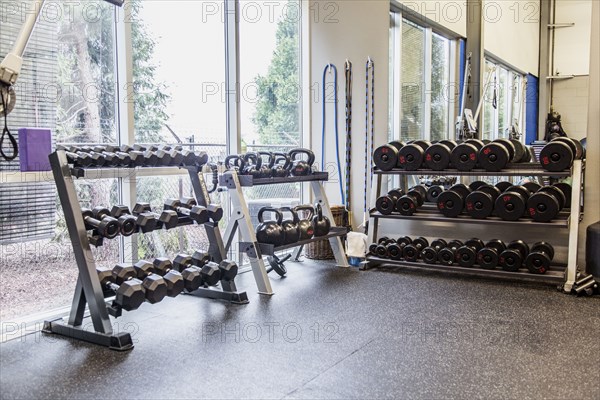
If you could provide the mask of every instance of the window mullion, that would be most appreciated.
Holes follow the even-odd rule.
[[[424,45],[425,46],[424,53],[424,83],[423,81],[424,89],[424,110],[423,133],[423,139],[427,140],[431,140],[431,101],[432,81],[431,77],[432,71],[432,33],[431,28],[426,28],[424,31],[425,36]]]

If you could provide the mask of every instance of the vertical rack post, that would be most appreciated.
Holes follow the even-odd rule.
[[[311,188],[315,197],[315,201],[321,205],[324,214],[331,222],[331,227],[335,227],[336,225],[328,200],[322,185],[319,181],[310,181]],[[330,237],[329,240],[336,262],[339,267],[349,267],[349,265],[344,251],[342,242],[339,236]]]
[[[580,218],[581,206],[580,208],[583,188],[582,182],[583,160],[574,160],[572,168],[572,175],[571,214],[569,218],[569,232],[568,255],[568,260],[564,286],[563,290],[568,293],[572,290],[576,278],[578,257],[578,239]]]

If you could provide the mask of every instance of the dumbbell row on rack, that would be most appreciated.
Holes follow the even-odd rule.
[[[288,207],[275,208],[273,207],[264,207],[259,210],[258,215],[259,224],[256,228],[256,237],[258,242],[278,246],[286,245],[309,239],[316,237],[320,237],[329,234],[331,227],[331,222],[328,217],[324,216],[321,205],[318,202],[314,207],[310,205],[302,205],[294,208]],[[275,216],[275,220],[264,220],[264,212],[272,212]],[[304,211],[308,214],[301,219],[299,215],[299,211]],[[289,213],[293,218],[284,220],[284,213]]]
[[[236,277],[238,270],[237,264],[229,260],[224,260],[217,264],[211,261],[208,255],[200,251],[196,251],[193,256],[178,254],[173,262],[164,257],[157,258],[152,262],[141,260],[132,265],[120,263],[112,269],[97,266],[96,271],[106,297],[114,297],[113,306],[129,311],[137,309],[145,302],[152,304],[160,302],[167,296],[176,297],[184,291],[190,293],[202,287],[215,286],[220,280],[231,281]]]
[[[532,245],[531,252],[528,245],[521,240],[515,240],[506,245],[502,240],[494,239],[484,243],[481,239],[473,238],[464,242],[457,240],[446,241],[442,239],[436,239],[429,244],[425,238],[420,237],[413,240],[407,235],[396,240],[385,237],[379,238],[378,243],[369,245],[369,253],[380,258],[413,262],[420,260],[428,264],[458,265],[462,267],[470,268],[476,265],[483,269],[493,270],[499,266],[505,271],[514,272],[525,266],[530,273],[543,274],[550,269],[550,264],[554,256],[554,248],[547,242],[538,242]]]
[[[184,150],[181,146],[172,147],[167,145],[159,146],[148,146],[134,145],[133,147],[126,145],[119,146],[107,145],[98,145],[96,146],[59,146],[58,149],[66,151],[67,158],[69,163],[81,168],[107,168],[122,167],[126,168],[168,166],[195,166],[200,167],[208,163],[209,158],[207,152],[196,152],[188,150]]]
[[[311,175],[314,171],[313,165],[315,160],[315,155],[311,150],[303,148],[291,149],[288,153],[263,151],[255,152],[248,152],[244,154],[234,155],[227,156],[224,161],[224,165],[227,170],[236,170],[241,175],[250,175],[256,179],[281,178],[291,176],[304,176]],[[306,159],[301,158],[305,155]]]

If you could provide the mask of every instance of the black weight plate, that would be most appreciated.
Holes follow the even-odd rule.
[[[463,200],[464,198],[457,193],[451,190],[442,192],[438,197],[437,202],[438,209],[445,217],[456,217],[462,213],[464,206]]]
[[[562,142],[566,144],[570,147],[575,159],[581,159],[581,158],[583,154],[583,147],[582,147],[580,142],[574,139],[567,137],[557,137],[553,139],[552,138],[552,142]]]
[[[526,202],[522,195],[516,192],[512,192],[508,191],[499,196],[496,200],[494,208],[494,211],[501,219],[509,221],[516,221],[524,215],[526,208]]]
[[[524,199],[527,199],[530,195],[531,194],[529,190],[525,187],[521,185],[513,185],[507,189],[507,192],[516,192],[522,195]]]
[[[418,192],[423,201],[426,199],[427,193],[427,187],[423,185],[417,185],[409,189],[409,193],[410,191],[414,191]]]
[[[502,192],[505,192],[509,187],[513,186],[511,182],[505,181],[500,181],[502,182],[498,182],[495,186]]]
[[[473,191],[478,190],[480,187],[488,185],[489,184],[483,181],[477,180],[478,181],[471,182],[469,185],[470,190]]]
[[[376,251],[376,255],[381,258],[388,258],[388,256],[387,247],[381,244],[377,246]]]
[[[389,145],[393,146],[398,150],[400,150],[405,144],[401,141],[392,141],[388,143]]]
[[[508,249],[500,254],[499,259],[499,264],[503,270],[513,272],[517,271],[523,264],[523,256],[516,250],[512,249]]]
[[[416,202],[417,207],[419,207],[423,205],[426,199],[423,195],[422,197],[422,192],[419,190],[412,190],[412,189],[407,192],[407,195],[413,198]]]
[[[407,236],[404,236],[397,239],[396,242],[400,247],[403,247],[407,245],[412,243],[412,239],[411,238]]]
[[[502,240],[496,239],[492,239],[485,244],[485,247],[487,247],[495,250],[498,255],[505,250],[506,250],[506,246],[504,242]]]
[[[495,186],[490,185],[486,185],[486,186],[481,187],[477,190],[488,194],[492,197],[494,201],[501,193],[500,189],[499,189]]]
[[[395,210],[402,215],[408,216],[413,215],[416,210],[419,206],[418,203],[418,199],[408,194],[404,196],[397,200]]]
[[[421,253],[421,257],[423,261],[429,264],[433,264],[436,263],[437,259],[437,251],[432,247],[425,247]]]
[[[402,249],[397,243],[393,243],[387,246],[387,251],[390,258],[390,259],[395,260],[400,260],[402,257]]]
[[[423,163],[424,151],[422,147],[415,143],[408,145],[404,146],[398,153],[398,165],[402,168],[406,170],[413,171],[419,169]]]
[[[456,141],[452,140],[440,140],[438,143],[446,145],[450,150],[453,150],[457,145]]]
[[[551,186],[546,186],[542,187],[539,191],[543,193],[549,193],[556,197],[557,200],[559,204],[560,209],[564,208],[565,205],[567,200],[565,194],[557,187],[553,185]]]
[[[267,257],[267,261],[268,261],[271,268],[273,270],[279,275],[283,278],[287,273],[287,269],[284,264],[279,262],[273,257]]]
[[[393,189],[388,192],[388,196],[394,200],[394,201],[396,200],[405,194],[403,190],[399,188],[395,189]]]
[[[542,252],[546,253],[549,257],[551,260],[554,256],[554,249],[551,244],[543,241],[539,242],[535,242],[532,246],[531,252]]]
[[[543,274],[550,269],[550,258],[544,254],[540,253],[535,253],[535,252],[528,255],[525,260],[525,264],[527,268],[530,273],[539,274]]]
[[[472,238],[464,242],[465,246],[466,246],[474,248],[476,252],[477,252],[483,248],[485,246],[482,240],[477,238]]]
[[[436,239],[432,241],[431,246],[433,248],[437,250],[438,251],[443,248],[447,247],[447,242],[443,239]]]
[[[393,242],[393,240],[392,240],[386,236],[384,236],[379,238],[377,243],[380,244],[390,242],[390,241]]]
[[[474,191],[468,195],[465,201],[465,209],[468,214],[473,218],[480,219],[484,219],[492,215],[494,208],[494,204],[495,200],[492,196],[482,191]]]
[[[486,247],[478,252],[477,257],[477,261],[478,265],[482,268],[491,270],[496,268],[498,264],[499,260],[499,254],[493,249]]]
[[[516,150],[514,145],[510,140],[502,138],[494,140],[494,142],[503,144],[505,146],[509,153],[509,162],[516,162]]]
[[[478,155],[478,162],[481,167],[487,171],[494,172],[500,171],[505,168],[510,159],[510,154],[505,145],[505,144],[494,142],[486,145],[481,149]]]
[[[438,253],[438,262],[441,264],[447,265],[451,265],[454,263],[455,253],[454,251],[448,248],[442,248]]]
[[[384,215],[388,215],[392,213],[394,210],[395,205],[394,200],[387,196],[383,196],[376,199],[376,207],[377,211]]]
[[[414,244],[412,244],[404,247],[402,251],[403,255],[403,257],[406,261],[410,261],[412,262],[417,261],[420,252]]]
[[[574,157],[573,152],[567,144],[561,141],[552,141],[544,146],[541,151],[539,157],[540,166],[546,170],[552,172],[559,172],[570,168],[573,162]]]
[[[463,143],[458,145],[452,150],[450,158],[451,164],[453,167],[460,171],[469,171],[473,169],[477,164],[477,158],[479,150],[473,144],[467,143]]]
[[[424,163],[426,167],[433,170],[440,171],[446,169],[450,165],[451,148],[444,144],[438,143],[429,146],[425,152],[424,159]]]
[[[459,194],[463,199],[463,201],[470,192],[471,194],[471,189],[467,186],[461,183],[459,183],[454,185],[448,189]]]
[[[515,163],[523,162],[525,155],[525,153],[527,150],[525,146],[521,141],[514,139],[510,139],[508,140],[512,143],[515,150],[515,155],[513,159]]]
[[[553,195],[546,192],[539,192],[532,195],[527,202],[527,213],[534,221],[541,222],[548,222],[556,218],[560,210],[559,200]]]
[[[511,242],[507,245],[507,249],[513,249],[519,251],[523,258],[525,258],[529,252],[529,247],[524,241],[520,240],[515,240]]]
[[[526,152],[525,150],[524,156],[521,162],[524,163],[530,163],[535,156],[533,155],[532,150],[529,146],[525,146]]]
[[[477,251],[471,247],[467,246],[463,246],[458,248],[455,254],[455,259],[458,264],[462,267],[470,267],[474,266],[477,261]]]
[[[447,247],[448,248],[455,250],[463,246],[464,244],[462,241],[458,240],[452,240],[448,242]]]
[[[415,145],[420,146],[423,150],[424,151],[429,147],[431,146],[431,142],[424,140],[416,140],[412,143]]]
[[[541,185],[536,182],[532,181],[528,181],[524,182],[520,182],[519,185],[524,187],[531,193],[536,193],[541,187]]]
[[[427,192],[427,196],[426,197],[428,202],[435,202],[437,201],[437,197],[443,192],[443,188],[442,186],[434,185],[429,188]]]
[[[485,144],[482,140],[476,139],[469,139],[464,142],[465,143],[470,144],[476,147],[478,151],[482,149]]]
[[[373,162],[378,169],[385,171],[389,171],[396,167],[398,163],[398,152],[396,148],[387,144],[374,149],[376,150],[373,153]]]
[[[429,246],[429,244],[426,238],[422,237],[416,237],[418,238],[414,239],[412,244],[416,246],[418,250],[421,250]]]
[[[373,243],[369,245],[369,253],[373,255],[376,255],[377,244]]]
[[[492,142],[492,141],[488,139],[484,139],[482,140],[481,140],[484,145],[486,145]]]
[[[565,208],[571,208],[571,203],[572,189],[571,185],[566,182],[560,182],[553,185],[562,191],[565,197]]]

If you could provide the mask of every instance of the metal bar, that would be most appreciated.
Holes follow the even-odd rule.
[[[82,323],[86,307],[86,301],[82,285],[81,280],[78,276],[76,287],[74,294],[68,322],[70,326],[78,326],[82,325]]]
[[[226,101],[226,110],[227,152],[230,154],[237,154],[241,153],[241,136],[239,132],[241,124],[240,95],[240,71],[239,30],[239,15],[240,13],[238,0],[224,0],[225,21],[224,25],[225,33],[225,79]]]
[[[581,203],[581,194],[583,190],[582,182],[583,164],[582,160],[575,160],[573,164],[571,204],[572,205],[569,229],[568,261],[566,277],[564,287],[564,292],[570,292],[575,282],[578,264],[578,241],[580,217],[581,210],[579,206]]]
[[[42,332],[49,334],[57,334],[68,337],[77,339],[104,346],[117,351],[125,351],[133,349],[133,343],[130,334],[126,332],[120,332],[114,335],[97,332],[95,332],[65,324],[59,320],[57,321],[45,321]]]
[[[313,182],[310,183],[315,198],[315,202],[321,205],[323,211],[323,215],[329,218],[332,228],[337,227],[328,200],[323,187],[320,182]],[[334,256],[339,267],[349,267],[348,261],[344,249],[340,236],[329,237],[329,242],[331,246]]]
[[[528,164],[509,164],[507,169],[497,172],[493,172],[480,169],[476,169],[469,171],[460,171],[453,169],[447,169],[443,171],[436,171],[424,169],[420,169],[416,171],[410,171],[398,169],[387,171],[375,170],[373,174],[388,175],[406,175],[410,176],[421,175],[439,175],[442,173],[447,176],[540,176],[567,177],[571,175],[571,171],[569,170],[558,172],[551,172],[544,170],[536,163],[530,163]]]
[[[79,277],[85,298],[89,306],[91,316],[95,331],[111,335],[112,329],[107,308],[104,299],[104,294],[97,276],[94,258],[89,245],[86,228],[82,216],[74,183],[70,173],[65,151],[57,151],[49,156],[50,162],[55,179],[57,190],[61,203],[79,271]],[[76,293],[76,297],[82,296]]]
[[[483,67],[482,69],[484,51],[483,40],[483,0],[467,0],[466,4],[467,10],[466,33],[467,37],[466,44],[466,53],[471,55],[471,61],[470,65],[471,71],[471,81],[470,98],[467,100],[466,107],[472,110],[476,110],[482,96],[483,86]],[[476,118],[477,126],[481,126],[479,118]]]
[[[376,241],[377,235],[378,226],[378,222],[373,216],[371,212],[369,222],[369,228],[367,232],[368,238],[368,243],[373,243]],[[371,204],[375,204],[378,197],[381,196],[382,184],[383,175],[379,174],[380,175],[376,175],[376,185],[375,190],[372,190],[371,197]]]
[[[539,6],[540,6],[539,45],[539,65],[538,78],[546,77],[552,74],[551,70],[550,49],[551,43],[552,29],[548,29],[548,25],[552,24],[551,17],[551,13],[553,5],[553,1],[540,1]],[[550,94],[551,80],[543,79],[539,79],[538,96],[539,107],[538,114],[538,140],[542,140],[545,135],[546,118],[549,111],[551,101]]]

